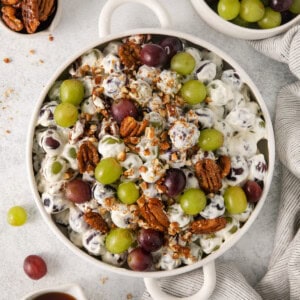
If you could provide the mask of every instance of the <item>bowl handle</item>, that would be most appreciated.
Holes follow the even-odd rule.
[[[98,25],[99,37],[103,37],[110,34],[110,30],[111,18],[113,13],[115,9],[124,4],[130,2],[141,4],[151,9],[155,14],[159,20],[162,28],[166,28],[171,27],[171,23],[170,18],[168,14],[161,4],[156,0],[107,0],[103,7],[99,17]]]
[[[209,298],[213,291],[215,287],[216,283],[216,277],[215,264],[214,260],[203,266],[204,281],[202,286],[200,290],[196,293],[194,295],[183,298],[169,295],[162,291],[159,286],[156,279],[152,278],[143,278],[147,289],[153,300],[177,300],[175,299],[184,300],[204,300]]]

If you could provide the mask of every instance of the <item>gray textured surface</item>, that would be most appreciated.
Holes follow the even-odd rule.
[[[0,299],[19,299],[25,294],[35,289],[71,282],[77,282],[83,287],[89,299],[126,299],[126,294],[131,293],[134,299],[140,299],[145,285],[141,279],[127,278],[103,271],[78,259],[63,245],[58,241],[42,219],[35,206],[32,193],[29,188],[25,162],[26,135],[31,115],[41,90],[56,69],[71,55],[98,38],[97,27],[98,15],[105,1],[93,0],[85,1],[73,0],[63,2],[63,16],[58,28],[54,33],[54,41],[50,42],[47,36],[32,39],[16,37],[0,31],[1,44],[0,49],[0,186],[1,195],[0,216],[0,277],[1,287]],[[226,37],[216,32],[203,23],[187,0],[164,0],[160,2],[169,10],[173,23],[173,29],[196,35],[214,44],[232,56],[248,73],[261,92],[273,118],[277,92],[284,84],[295,81],[285,65],[273,61],[261,55],[251,48],[246,42]],[[239,242],[219,260],[234,263],[252,284],[256,283],[266,271],[272,248],[280,193],[280,170],[276,165],[272,187],[264,207],[255,223]],[[113,16],[112,32],[116,33],[126,29],[142,27],[158,27],[158,22],[148,9],[136,4],[129,4],[118,9]],[[25,276],[22,269],[23,259],[30,254],[42,254],[48,263],[48,275],[39,281],[32,281]],[[25,226],[18,228],[11,227],[6,222],[6,212],[12,205],[24,205],[29,211],[29,219]],[[6,64],[1,60],[5,57],[10,57],[13,62]],[[35,50],[34,54],[29,53],[31,49]],[[102,278],[107,278],[104,284]]]

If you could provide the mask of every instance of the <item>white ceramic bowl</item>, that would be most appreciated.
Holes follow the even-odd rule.
[[[55,13],[55,15],[52,20],[48,27],[47,27],[44,29],[31,34],[18,32],[14,31],[7,26],[3,21],[1,17],[0,20],[0,30],[3,30],[18,37],[34,37],[48,35],[52,33],[57,26],[60,21],[62,13],[62,0],[57,0],[57,5]]]
[[[245,28],[234,24],[221,18],[216,12],[214,12],[204,0],[191,0],[192,4],[199,15],[206,23],[216,30],[222,33],[236,38],[250,40],[258,40],[275,36],[286,31],[293,26],[298,23],[300,23],[300,14],[285,24],[271,29],[255,29]]]
[[[215,286],[216,278],[214,260],[229,249],[245,234],[257,217],[266,199],[267,194],[269,190],[273,174],[275,155],[275,149],[273,129],[269,113],[260,93],[252,81],[243,69],[230,57],[222,51],[209,43],[194,36],[179,32],[166,29],[138,29],[119,34],[109,35],[109,27],[112,13],[117,7],[125,2],[136,2],[145,4],[144,0],[110,0],[105,5],[100,16],[99,23],[99,28],[102,38],[68,59],[54,74],[41,94],[39,99],[30,124],[27,141],[27,162],[29,174],[30,184],[36,204],[45,221],[59,239],[71,250],[79,257],[105,270],[117,273],[121,275],[144,278],[148,290],[154,299],[164,300],[167,299],[174,299],[165,294],[159,289],[155,278],[166,277],[177,275],[191,271],[198,268],[203,267],[204,277],[204,283],[201,290],[193,296],[179,299],[206,299],[212,292]],[[37,187],[34,175],[32,160],[32,155],[33,139],[36,125],[41,106],[44,101],[49,90],[52,86],[68,68],[72,62],[88,50],[95,47],[104,48],[110,41],[123,39],[126,36],[135,34],[149,34],[170,36],[174,36],[206,49],[215,53],[219,56],[238,72],[243,82],[249,86],[253,97],[257,100],[265,120],[268,139],[266,144],[262,150],[268,163],[268,173],[264,182],[264,188],[262,196],[247,222],[227,241],[216,251],[196,263],[175,269],[166,271],[138,272],[123,268],[107,264],[81,250],[70,241],[54,222],[43,206]],[[163,10],[158,1],[154,0],[148,0],[147,4],[157,15],[163,28],[170,25],[168,16]]]

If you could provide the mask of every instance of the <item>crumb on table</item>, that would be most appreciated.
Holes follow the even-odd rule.
[[[4,63],[10,63],[11,61],[11,59],[7,57],[6,56],[3,60]]]
[[[33,55],[34,54],[37,52],[33,49],[32,49],[28,52]]]
[[[128,293],[126,297],[127,300],[129,300],[133,299],[133,295],[130,293]]]
[[[104,276],[100,278],[100,282],[101,284],[105,284],[108,279],[108,277],[106,276]]]
[[[48,41],[53,41],[54,39],[54,38],[50,33],[48,39],[50,40]]]

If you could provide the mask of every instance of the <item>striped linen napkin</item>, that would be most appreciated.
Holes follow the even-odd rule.
[[[275,134],[277,154],[282,164],[282,184],[281,199],[277,224],[274,246],[267,272],[258,284],[254,287],[250,286],[239,271],[231,265],[217,263],[217,286],[210,299],[213,300],[228,299],[255,300],[259,299],[272,300],[300,300],[300,294],[300,25],[294,27],[284,34],[271,38],[259,41],[251,41],[250,44],[258,51],[280,62],[287,63],[291,71],[299,80],[292,84],[286,86],[279,92],[277,101],[275,123]],[[177,297],[187,297],[199,290],[203,281],[202,270],[197,270],[190,273],[160,280],[162,290]],[[151,296],[145,291],[142,300],[150,300]]]

